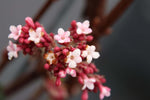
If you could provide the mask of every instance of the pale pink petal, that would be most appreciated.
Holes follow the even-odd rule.
[[[14,33],[13,35],[12,33],[8,35],[8,38],[13,38],[14,37]]]
[[[83,91],[86,87],[85,83],[84,86],[83,85],[82,89]]]
[[[17,28],[19,30],[21,30],[22,26],[23,25],[18,25]]]
[[[67,37],[70,36],[70,32],[68,31],[67,30],[65,34]]]
[[[82,23],[81,22],[77,22],[77,26],[80,27],[82,26]]]
[[[61,28],[58,29],[58,34],[61,35],[64,33],[64,30]]]
[[[75,62],[76,61],[71,61],[69,64],[70,69],[71,68],[75,68],[77,66]]]
[[[92,52],[92,57],[95,59],[99,58],[100,56],[99,52]]]
[[[83,23],[83,24],[87,29],[89,26],[89,21],[87,20],[86,19]]]
[[[77,63],[78,63],[82,62],[82,58],[79,56],[80,57],[75,57],[75,60],[73,60]]]
[[[82,53],[82,57],[86,57],[88,55],[87,51],[83,51]]]
[[[86,34],[92,33],[92,29],[90,28],[87,29],[83,32]]]
[[[89,81],[93,82],[93,83],[97,81],[93,78],[90,78]]]
[[[60,36],[59,35],[55,35],[54,38],[56,40],[60,40]]]
[[[88,89],[93,90],[94,88],[94,84],[90,82],[89,82],[86,84]]]
[[[91,63],[92,59],[92,57],[93,56],[89,55],[87,57],[87,62],[90,63]]]
[[[82,34],[82,30],[79,28],[78,27],[77,32],[78,34]]]
[[[9,27],[9,29],[12,33],[16,33],[17,31],[17,30],[16,26],[12,25]]]
[[[94,45],[90,45],[92,46],[89,46],[91,51],[95,51],[96,47]]]
[[[80,49],[76,49],[71,53],[75,56],[80,56],[81,52]]]

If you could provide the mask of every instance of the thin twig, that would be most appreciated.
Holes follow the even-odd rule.
[[[47,0],[47,1],[38,12],[33,19],[34,21],[38,21],[43,15],[54,1],[57,1],[55,0]]]
[[[40,86],[35,92],[34,94],[33,92],[33,94],[30,98],[29,100],[36,100],[41,96],[44,91],[45,90],[43,86]]]
[[[105,35],[105,33],[103,32],[107,31],[105,30],[114,24],[126,10],[131,4],[134,0],[121,0],[116,6],[108,15],[109,16],[107,16],[101,21],[100,25],[97,26],[99,34],[94,34],[94,39],[93,43],[96,43],[99,39],[101,36]]]

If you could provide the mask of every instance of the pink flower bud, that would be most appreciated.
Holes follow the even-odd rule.
[[[83,80],[81,76],[78,76],[78,80],[80,84],[84,84]]]
[[[50,44],[46,42],[45,41],[44,46],[48,47],[49,45]]]
[[[23,32],[28,33],[29,29],[29,27],[25,26],[23,26],[22,29]]]
[[[45,38],[41,37],[40,41],[42,42],[46,42]]]
[[[74,35],[73,33],[73,38],[78,38],[79,37],[77,33],[75,33]]]
[[[43,47],[43,44],[42,43],[39,43],[35,45],[40,48],[41,47]]]
[[[35,27],[34,23],[31,17],[27,17],[26,16],[25,21],[28,25],[34,29]]]
[[[67,49],[63,49],[62,53],[64,53],[62,54],[66,56],[67,55],[69,50]]]
[[[81,97],[82,100],[88,100],[88,91],[86,90],[84,90]]]
[[[54,34],[52,33],[48,34],[53,38],[54,38]]]
[[[32,42],[27,39],[26,40],[25,38],[24,43],[29,44]]]
[[[56,86],[60,86],[61,84],[61,82],[60,77],[57,77],[55,84]]]
[[[21,37],[19,40],[19,43],[23,43],[24,41],[23,37],[22,39]]]
[[[56,47],[54,48],[54,52],[59,52],[61,49],[62,48]]]
[[[86,40],[89,42],[93,40],[93,36],[89,35],[89,37],[88,35]]]
[[[76,28],[76,21],[74,19],[71,23],[71,25],[73,29]]]
[[[80,35],[82,36],[79,36],[79,40],[82,41],[85,39],[84,36]]]
[[[25,49],[26,53],[30,53],[31,51],[31,49],[29,48],[27,48]]]
[[[48,70],[50,66],[48,66],[50,65],[46,63],[44,66],[45,69]]]
[[[35,26],[37,27],[41,27],[41,24],[39,22],[35,22]]]

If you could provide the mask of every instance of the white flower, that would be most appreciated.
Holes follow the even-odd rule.
[[[95,48],[96,50],[95,46],[91,45],[93,46],[87,46],[86,51],[85,49],[82,53],[82,57],[86,57],[87,58],[87,62],[90,63],[91,63],[92,59],[92,58],[96,59],[100,56],[99,52],[95,52]]]
[[[13,43],[11,42],[13,41],[9,41],[9,45],[7,47],[8,54],[8,58],[10,61],[13,57],[17,58],[18,56],[18,52],[20,49],[21,48],[17,47],[17,45]]]
[[[93,29],[89,28],[89,22],[90,21],[86,20],[82,23],[81,22],[77,22],[77,28],[78,26],[77,30],[77,34],[89,34],[93,31],[91,30]]]
[[[50,52],[45,54],[44,57],[48,62],[50,65],[54,63],[55,59],[56,59],[54,53],[50,51]]]
[[[94,83],[97,81],[93,78],[88,78],[88,77],[84,79],[84,87],[83,85],[82,90],[86,89],[87,87],[89,90],[93,90],[94,88]]]
[[[29,34],[30,38],[29,36],[28,40],[32,41],[36,44],[39,43],[41,38],[43,34],[42,29],[41,27],[40,27],[36,29],[36,32],[32,29],[29,30]]]
[[[81,52],[80,49],[75,49],[73,52],[69,52],[69,56],[68,54],[66,63],[69,63],[69,67],[72,68],[74,68],[78,65],[76,64],[82,62],[82,58],[80,56]]]
[[[21,33],[21,29],[22,27],[23,26],[19,25],[17,27],[13,25],[11,25],[9,29],[11,32],[8,36],[8,38],[14,38],[12,39],[17,40],[19,37]]]

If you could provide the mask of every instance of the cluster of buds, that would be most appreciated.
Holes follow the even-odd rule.
[[[94,74],[99,71],[98,70],[94,64],[92,62],[93,59],[96,59],[100,57],[100,53],[95,51],[96,49],[94,45],[88,45],[87,42],[89,42],[93,40],[93,39],[92,35],[88,35],[92,33],[92,29],[89,26],[90,24],[88,20],[84,21],[83,23],[79,22],[76,22],[74,19],[71,23],[71,26],[68,31],[64,31],[64,29],[60,28],[58,29],[58,33],[59,34],[55,35],[52,33],[48,34],[44,29],[44,27],[37,22],[34,23],[32,19],[28,16],[25,20],[26,24],[25,26],[18,25],[17,27],[13,26],[10,26],[10,28],[11,34],[7,37],[16,40],[16,44],[10,41],[9,40],[9,44],[7,48],[8,52],[8,58],[10,61],[13,57],[17,58],[18,56],[18,51],[22,50],[24,54],[28,54],[32,55],[37,52],[35,51],[39,48],[42,52],[41,55],[43,55],[45,61],[44,68],[52,75],[56,78],[55,81],[55,85],[60,87],[61,83],[61,79],[66,78],[68,74],[72,77],[76,77],[77,78],[79,83],[83,86],[82,89],[83,93],[82,96],[82,100],[87,100],[88,98],[88,91],[92,91],[95,92],[100,91],[100,95],[99,96],[101,100],[106,96],[106,97],[110,96],[110,89],[102,84],[106,82],[106,81],[104,77],[100,75]]]

